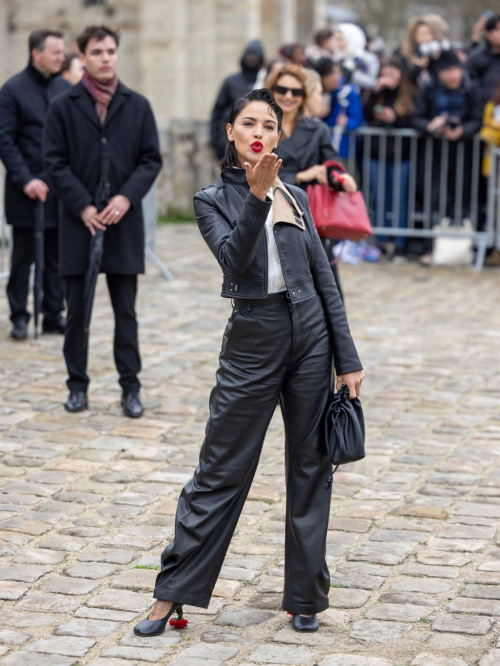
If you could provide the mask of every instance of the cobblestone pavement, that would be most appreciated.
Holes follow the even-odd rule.
[[[79,415],[66,414],[61,405],[66,395],[60,337],[47,336],[22,343],[10,342],[5,299],[0,299],[0,659],[4,666],[131,666],[136,665],[209,666],[262,664],[348,666],[499,666],[500,560],[497,532],[500,507],[500,326],[498,276],[495,271],[430,271],[416,267],[366,266],[342,269],[351,325],[368,375],[363,388],[368,431],[368,458],[336,473],[327,551],[331,575],[330,609],[321,614],[321,631],[308,637],[291,631],[287,614],[279,610],[283,578],[284,503],[283,432],[279,412],[271,424],[258,472],[208,610],[185,607],[190,626],[147,641],[133,637],[132,627],[148,610],[161,549],[171,539],[177,496],[195,467],[203,435],[222,332],[231,304],[219,297],[220,270],[192,224],[162,228],[159,253],[176,275],[168,284],[151,269],[141,283],[139,309],[144,370],[142,376],[147,414],[139,423],[123,418],[119,409],[119,393],[111,353],[111,310],[104,284],[100,282],[91,338],[91,410]]]

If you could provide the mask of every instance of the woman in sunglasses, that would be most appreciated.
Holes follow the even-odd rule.
[[[266,88],[272,91],[276,101],[283,111],[282,133],[276,152],[284,164],[279,176],[284,183],[297,185],[306,191],[308,185],[318,183],[328,185],[333,189],[339,191],[354,192],[358,189],[354,178],[347,174],[342,176],[342,180],[337,179],[332,169],[328,169],[323,164],[326,160],[338,159],[338,154],[332,145],[330,131],[326,124],[319,118],[308,116],[306,112],[308,99],[312,91],[307,86],[308,78],[307,70],[297,65],[288,65],[283,68],[270,74],[265,83]],[[330,262],[332,258],[332,247],[335,242],[330,239],[321,239]],[[340,286],[336,264],[331,264],[337,285],[340,292]]]

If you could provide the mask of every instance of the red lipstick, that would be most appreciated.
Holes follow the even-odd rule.
[[[263,144],[259,141],[256,141],[251,144],[251,147],[254,152],[261,152],[263,148]]]

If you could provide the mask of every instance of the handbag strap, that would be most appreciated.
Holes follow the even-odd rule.
[[[338,463],[333,471],[330,470],[330,472],[327,478],[325,485],[325,489],[329,490],[331,488],[333,480],[333,475],[335,474],[339,467]]]
[[[323,166],[325,166],[328,168],[332,168],[337,170],[343,173],[348,173],[346,167],[341,163],[335,160],[328,160],[324,162],[323,161]]]

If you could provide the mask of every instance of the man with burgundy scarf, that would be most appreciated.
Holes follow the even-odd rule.
[[[106,26],[88,26],[77,39],[84,70],[82,81],[51,104],[45,129],[44,156],[49,180],[63,206],[60,230],[60,273],[65,279],[68,310],[64,354],[69,376],[67,383],[70,394],[64,408],[70,412],[78,412],[88,408],[87,392],[90,379],[87,374],[88,336],[84,328],[84,295],[85,273],[88,266],[90,240],[97,230],[104,232],[104,249],[100,271],[105,273],[115,317],[114,356],[120,379],[124,415],[135,418],[142,416],[143,410],[139,395],[140,385],[138,377],[141,367],[135,306],[137,291],[137,275],[144,272],[144,230],[142,212],[142,200],[152,185],[162,165],[156,125],[150,105],[144,97],[124,86],[116,75],[119,34]],[[100,180],[103,153],[109,155],[110,165],[109,174],[110,196],[103,210],[96,209],[96,193]]]

